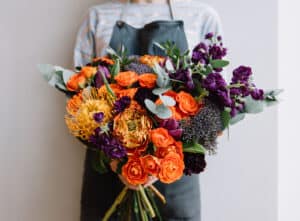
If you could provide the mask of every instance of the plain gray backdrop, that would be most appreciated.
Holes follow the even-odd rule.
[[[64,123],[65,99],[63,95],[50,87],[43,81],[36,68],[36,64],[46,62],[72,68],[72,51],[75,41],[75,35],[84,16],[90,6],[101,2],[101,0],[13,0],[7,1],[1,0],[0,15],[1,83],[0,136],[0,220],[13,221],[79,221],[82,169],[85,152],[81,144],[69,134]],[[230,137],[228,141],[226,133],[220,140],[218,155],[209,157],[207,171],[201,176],[202,200],[202,213],[203,221],[277,221],[277,214],[277,113],[276,108],[270,108],[262,114],[255,116],[250,116],[240,124],[230,128]],[[277,83],[277,0],[203,0],[215,8],[219,13],[223,23],[226,44],[229,49],[229,58],[234,61],[228,71],[239,64],[251,65],[255,73],[255,80],[258,86],[265,88],[275,88]]]

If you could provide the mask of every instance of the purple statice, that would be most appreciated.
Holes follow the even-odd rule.
[[[90,138],[89,141],[93,144],[98,148],[104,152],[107,156],[111,158],[115,158],[119,159],[125,157],[127,154],[126,150],[119,141],[115,138],[106,133],[102,132],[100,128],[97,128],[94,133]]]
[[[93,118],[97,123],[101,123],[103,121],[104,117],[104,113],[102,112],[97,112],[99,113],[95,113],[93,116]]]
[[[201,42],[193,49],[192,54],[192,61],[195,63],[208,64],[209,60],[208,48],[206,44],[202,42]]]
[[[213,60],[217,59],[221,59],[225,57],[227,53],[227,49],[222,47],[222,46],[216,44],[208,46],[210,47],[208,51],[210,56]]]
[[[145,107],[145,102],[144,104],[145,99],[149,99],[154,102],[158,99],[158,96],[153,94],[151,89],[144,88],[140,87],[135,94],[134,99],[136,101],[142,106]]]
[[[169,74],[170,78],[173,79],[178,80],[183,82],[186,88],[190,90],[194,89],[195,86],[192,77],[192,73],[190,69],[179,69],[174,73]]]
[[[122,112],[130,105],[131,101],[130,97],[128,96],[124,96],[122,97],[116,101],[115,101],[114,105],[114,109],[116,113],[117,114],[118,114]]]
[[[190,153],[185,152],[184,155],[184,159],[185,167],[184,171],[185,175],[199,174],[199,173],[203,172],[206,167],[205,155],[204,154],[200,154]]]
[[[250,92],[253,99],[258,100],[263,100],[264,98],[264,91],[261,89],[254,88],[254,90],[253,88],[251,92]]]
[[[172,118],[164,120],[161,121],[159,126],[164,128],[168,130],[169,133],[174,139],[179,140],[181,137],[183,131],[182,128],[179,127],[179,122],[176,120]]]
[[[109,78],[110,77],[110,73],[108,68],[106,66],[100,65],[98,67],[98,71],[95,76],[94,81],[95,87],[98,88],[99,88],[104,85],[104,81],[100,72],[102,72],[106,78]]]
[[[241,83],[242,84],[248,84],[248,83],[250,79],[251,74],[252,76],[252,69],[250,67],[244,66],[240,66],[233,71],[233,76],[231,82],[233,84]]]

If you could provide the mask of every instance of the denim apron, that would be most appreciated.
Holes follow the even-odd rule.
[[[129,0],[123,9],[120,19],[116,23],[113,29],[113,33],[110,42],[110,47],[117,51],[121,49],[122,45],[125,46],[128,55],[141,55],[145,54],[164,55],[164,52],[154,44],[155,42],[162,43],[169,41],[176,44],[181,51],[188,50],[188,45],[184,29],[183,21],[174,19],[171,2],[169,0],[168,3],[172,20],[162,20],[154,21],[141,28],[136,28],[121,20],[124,13],[129,4]],[[94,151],[87,150],[86,155],[82,190],[81,201],[81,221],[100,221],[107,210],[111,205],[124,186],[120,181],[116,174],[111,171],[105,174],[100,174],[93,169],[92,162],[97,157]],[[164,221],[200,221],[200,200],[199,179],[199,175],[187,176],[184,175],[182,178],[174,183],[167,185],[158,181],[154,184],[161,192],[165,197],[167,201],[166,206],[157,201]],[[117,217],[113,216],[110,221],[119,221]]]

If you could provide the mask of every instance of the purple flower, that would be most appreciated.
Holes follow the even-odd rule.
[[[101,123],[103,121],[104,117],[104,113],[102,112],[97,112],[99,113],[95,113],[93,116],[94,119],[97,123]]]
[[[217,91],[215,90],[226,88],[227,84],[226,82],[220,73],[210,73],[202,82],[202,86],[208,90],[211,91]]]
[[[214,35],[214,33],[212,32],[210,32],[205,35],[205,39],[211,39]]]
[[[256,88],[254,89],[250,92],[253,99],[258,100],[263,100],[264,98],[264,91],[262,89],[258,89]]]
[[[105,153],[108,157],[113,158],[122,158],[126,156],[127,154],[126,149],[120,144],[118,140],[113,137],[110,136],[106,133],[102,133],[100,128],[97,128],[95,131],[94,135],[91,136],[89,140],[94,145]]]
[[[220,41],[222,41],[222,36],[218,35],[220,36],[217,36],[217,40]]]
[[[134,99],[135,100],[142,106],[145,107],[145,102],[144,104],[145,99],[149,99],[153,101],[156,101],[158,98],[158,96],[153,94],[151,89],[144,88],[140,87],[135,94]]]
[[[202,42],[200,43],[193,49],[192,56],[192,60],[195,64],[196,63],[208,64],[209,58],[208,52],[208,48],[206,44]]]
[[[192,77],[192,73],[190,69],[181,69],[177,70],[175,73],[171,73],[169,78],[177,80],[184,82],[185,86],[190,90],[194,89],[194,83]]]
[[[160,127],[162,127],[168,130],[169,134],[174,138],[177,140],[179,140],[181,137],[183,131],[180,127],[179,129],[179,122],[177,120],[170,118],[171,119],[162,120],[160,124]]]
[[[116,112],[116,114],[118,114],[122,112],[130,105],[131,101],[130,97],[128,96],[124,96],[122,97],[114,103],[114,108]]]
[[[212,59],[221,59],[226,56],[227,52],[227,49],[215,44],[214,45],[209,47],[209,55],[210,55]]]
[[[204,171],[204,170],[206,166],[205,155],[203,154],[199,154],[189,153],[185,152],[184,155],[184,160],[185,166],[184,173],[187,175],[198,174]]]
[[[223,106],[225,106],[230,107],[233,103],[233,101],[229,95],[227,90],[217,90],[216,93],[217,97],[218,95],[219,100]]]
[[[232,84],[241,83],[248,83],[249,80],[251,75],[252,75],[252,69],[250,67],[244,66],[240,66],[233,71]]]
[[[103,84],[104,86],[104,82],[101,74],[100,71],[104,74],[106,78],[109,78],[110,77],[110,73],[108,68],[105,66],[99,65],[98,67],[98,71],[95,76],[94,80],[95,86],[96,88],[100,88]]]

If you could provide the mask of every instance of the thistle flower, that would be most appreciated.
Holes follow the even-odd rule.
[[[219,107],[208,99],[204,100],[204,107],[194,116],[189,119],[180,121],[180,126],[183,130],[182,137],[183,141],[190,143],[195,141],[203,145],[205,148],[213,153],[216,149],[216,139],[218,135],[222,130],[222,126],[221,111]]]
[[[198,174],[204,171],[204,170],[206,166],[205,155],[203,154],[185,153],[184,154],[184,160],[185,166],[184,173],[187,175]]]

